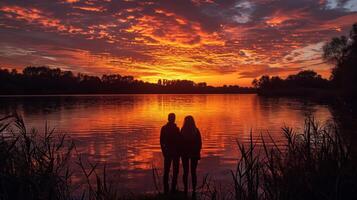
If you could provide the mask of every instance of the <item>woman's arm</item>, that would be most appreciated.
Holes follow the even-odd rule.
[[[202,148],[202,141],[201,134],[199,130],[200,129],[197,129],[198,139],[198,146],[200,151]]]

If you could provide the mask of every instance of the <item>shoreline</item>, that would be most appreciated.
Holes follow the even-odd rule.
[[[259,94],[256,92],[237,92],[235,93],[82,93],[75,93],[61,94],[63,93],[55,94],[0,94],[0,98],[5,97],[39,97],[43,96],[43,97],[67,96],[111,96],[130,95],[208,95],[225,94],[229,95],[240,94]]]

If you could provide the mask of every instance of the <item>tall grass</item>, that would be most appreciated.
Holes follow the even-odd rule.
[[[232,178],[232,187],[228,188],[216,183],[213,178],[208,175],[203,178],[202,184],[198,188],[198,199],[208,200],[231,199],[243,200],[318,199],[357,199],[357,170],[355,160],[351,155],[349,142],[343,139],[339,128],[333,124],[321,125],[309,117],[305,123],[304,129],[299,132],[287,127],[282,128],[282,132],[287,142],[283,145],[277,145],[270,136],[269,142],[261,136],[261,141],[254,141],[252,135],[248,144],[242,144],[237,140],[238,150],[240,154],[236,169],[231,172]],[[183,199],[184,195],[168,196],[160,194],[161,186],[159,173],[157,169],[153,167],[153,176],[156,193],[150,195],[140,194],[124,194],[119,192],[113,186],[113,182],[109,181],[105,165],[102,170],[95,165],[83,161],[80,156],[75,155],[73,142],[64,135],[55,135],[53,129],[45,128],[43,132],[32,129],[28,131],[21,116],[15,115],[0,119],[0,200],[21,199],[51,199],[61,200],[66,199],[109,200],[126,199]],[[79,186],[70,180],[73,175],[71,167],[74,163],[80,170],[85,184],[82,188],[82,193],[74,195],[73,189]]]
[[[76,199],[99,200],[110,200],[125,199],[126,196],[117,192],[107,177],[106,168],[100,169],[97,166],[90,163],[86,163],[81,158],[74,150],[75,144],[65,135],[54,134],[54,130],[50,129],[46,126],[43,132],[39,132],[34,129],[28,130],[22,118],[19,115],[15,114],[0,119],[0,200],[61,200]],[[74,164],[80,171],[79,177],[86,182],[81,188],[79,184],[72,182]],[[79,188],[83,191],[78,195],[77,188]]]
[[[84,189],[82,193],[81,199],[94,200],[115,200],[124,199],[128,198],[124,195],[120,193],[115,189],[113,181],[108,179],[106,167],[106,165],[103,166],[103,169],[98,169],[96,165],[89,163],[90,167],[89,168],[84,164],[84,160],[83,162],[80,156],[77,163],[80,168],[83,175],[84,175],[83,179],[85,180],[86,184]]]
[[[270,141],[273,145],[268,147],[267,142],[262,138],[262,150],[258,150],[252,139],[248,145],[238,144],[239,150],[242,156],[238,163],[237,168],[232,174],[235,192],[235,199],[267,199],[271,200],[280,199],[357,199],[357,168],[349,152],[350,147],[347,141],[343,140],[337,126],[331,123],[323,126],[310,118],[305,121],[305,125],[302,132],[295,132],[292,128],[284,127],[282,130],[287,143],[283,146],[276,145],[274,141]]]
[[[71,174],[68,166],[68,162],[70,158],[73,147],[73,143],[67,143],[66,136],[54,136],[54,131],[46,127],[43,133],[40,133],[34,129],[28,131],[21,117],[16,114],[0,119],[0,199],[60,199],[70,199],[71,188],[69,187]]]

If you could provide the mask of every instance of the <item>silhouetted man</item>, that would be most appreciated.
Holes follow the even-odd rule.
[[[173,164],[173,177],[172,182],[171,191],[174,192],[176,191],[177,179],[179,171],[179,162],[180,158],[179,153],[178,147],[179,149],[179,144],[178,144],[180,137],[179,133],[180,135],[179,129],[175,123],[175,114],[171,112],[168,116],[168,123],[161,128],[160,138],[160,142],[161,148],[164,158],[164,174],[163,178],[164,186],[164,192],[166,195],[169,191],[169,185],[168,181],[171,164],[172,162]]]

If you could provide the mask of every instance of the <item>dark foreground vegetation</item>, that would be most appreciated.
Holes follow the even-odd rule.
[[[281,130],[286,139],[286,145],[278,146],[272,139],[268,141],[263,139],[256,141],[251,140],[250,144],[242,144],[237,141],[238,150],[240,154],[236,170],[231,171],[232,177],[231,187],[223,189],[207,176],[202,182],[197,199],[245,199],[249,200],[262,199],[272,200],[285,199],[357,199],[357,173],[355,164],[350,153],[350,145],[341,136],[340,130],[333,124],[320,125],[312,119],[307,119],[303,130],[298,132],[286,127]],[[115,189],[107,177],[105,167],[98,170],[97,165],[90,165],[86,167],[80,156],[75,151],[75,146],[71,140],[65,136],[60,136],[47,128],[41,133],[26,127],[21,117],[14,115],[0,119],[0,199],[5,200],[29,199],[27,200],[76,199],[105,200],[126,199],[186,199],[180,194],[168,196],[160,194],[161,187],[152,188],[157,193],[145,194],[122,192]],[[74,168],[79,169],[84,185],[72,180]],[[157,187],[161,179],[158,170],[153,169],[153,181]]]
[[[158,84],[141,81],[136,79],[132,76],[123,76],[116,74],[103,75],[102,77],[92,76],[80,73],[76,75],[70,71],[63,71],[58,68],[51,68],[43,66],[41,67],[26,67],[20,74],[15,70],[10,71],[7,69],[0,69],[0,95],[19,95],[50,94],[107,94],[130,93],[252,93],[256,90],[252,88],[240,87],[236,85],[232,85],[219,87],[208,86],[205,82],[198,83],[188,80],[158,80]]]
[[[295,75],[291,75],[284,79],[278,76],[268,77],[270,76],[263,76],[253,81],[253,85],[258,89],[258,93],[262,95],[277,96],[295,96],[312,97],[331,101],[336,101],[340,104],[345,104],[355,112],[357,109],[357,23],[352,26],[349,36],[344,36],[333,38],[325,44],[321,53],[325,61],[333,65],[331,76],[328,80],[323,78],[315,72],[310,70],[302,71]]]

